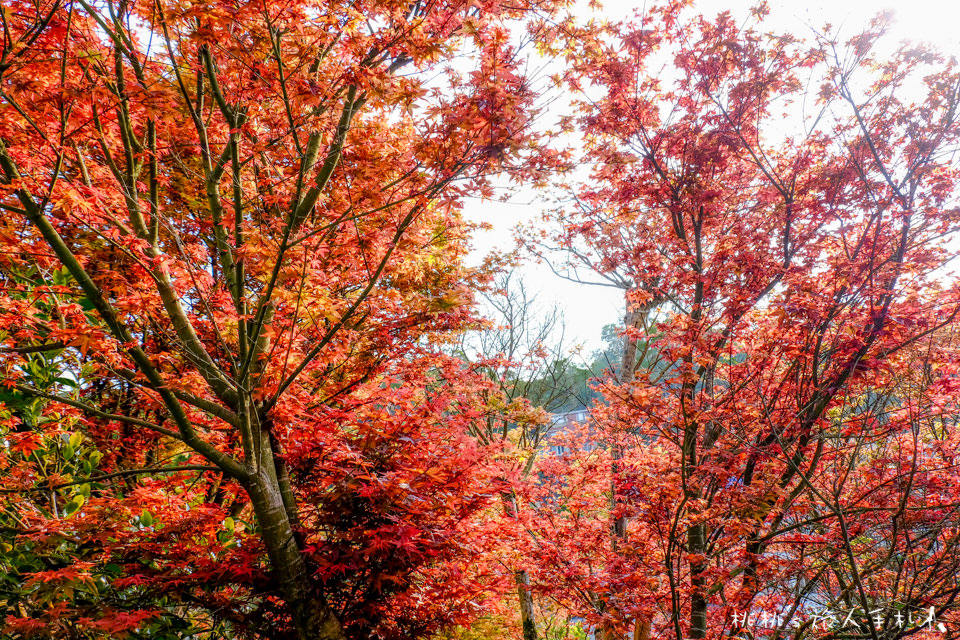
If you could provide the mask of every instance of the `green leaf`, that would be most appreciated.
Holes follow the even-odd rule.
[[[67,516],[71,515],[81,508],[85,502],[85,497],[81,494],[76,494],[66,503],[65,508],[65,512]]]
[[[55,270],[52,274],[52,280],[54,284],[64,286],[69,285],[73,280],[71,275],[66,267],[61,267],[63,268]]]

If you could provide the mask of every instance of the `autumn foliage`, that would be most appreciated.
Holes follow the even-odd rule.
[[[489,632],[531,640],[593,631],[602,638],[857,637],[960,636],[960,526],[957,509],[958,288],[951,270],[956,251],[960,76],[956,61],[916,46],[878,55],[882,21],[853,37],[771,33],[761,4],[747,18],[698,16],[688,2],[659,3],[623,22],[588,22],[563,14],[560,0],[396,2],[168,2],[164,0],[15,0],[4,5],[0,87],[0,486],[0,634],[15,638],[196,638],[401,639]],[[463,332],[483,329],[473,292],[491,289],[489,270],[466,268],[470,226],[460,216],[464,196],[491,194],[494,174],[551,190],[556,206],[522,244],[555,266],[623,289],[622,360],[595,381],[589,419],[556,433],[533,396],[554,398],[534,370],[565,380],[538,337],[528,354],[464,352]],[[573,102],[555,137],[545,135],[529,43],[562,66],[556,83]],[[820,616],[856,610],[842,630]],[[944,626],[913,624],[931,614]]]
[[[533,578],[609,637],[717,638],[745,632],[768,637],[889,637],[938,632],[934,624],[920,625],[931,613],[955,635],[958,562],[955,464],[957,377],[956,322],[960,300],[950,268],[956,253],[960,75],[955,62],[921,48],[902,47],[886,60],[873,53],[883,22],[846,42],[815,32],[808,37],[771,33],[762,26],[762,6],[746,24],[729,14],[700,18],[677,2],[642,14],[591,39],[588,31],[570,31],[568,85],[583,98],[569,125],[581,133],[590,178],[566,185],[573,197],[551,215],[551,232],[528,241],[542,256],[552,247],[568,255],[559,266],[624,288],[627,309],[625,358],[620,372],[599,383],[606,400],[594,407],[589,423],[567,434],[569,455],[542,461],[544,481],[528,488],[529,529],[546,561]]]
[[[485,187],[488,174],[506,171],[515,179],[536,178],[551,154],[533,154],[533,100],[510,29],[536,28],[552,3],[446,2],[52,2],[11,2],[3,6],[2,117],[0,124],[0,253],[4,451],[2,457],[6,634],[17,636],[100,637],[193,635],[319,638],[414,638],[471,618],[504,579],[481,562],[489,520],[480,517],[499,496],[494,452],[469,435],[471,426],[497,411],[478,393],[489,383],[442,348],[475,322],[470,289],[484,277],[462,266],[467,230],[459,215],[461,193]]]

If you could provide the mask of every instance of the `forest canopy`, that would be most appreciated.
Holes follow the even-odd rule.
[[[958,223],[960,72],[955,57],[910,43],[886,53],[884,17],[857,31],[802,28],[778,33],[761,2],[746,15],[700,13],[691,0],[651,2],[622,19],[595,19],[565,0],[324,1],[9,0],[0,9],[0,627],[1,637],[316,640],[648,638],[960,638],[960,483],[958,479]],[[622,323],[604,330],[605,348],[586,356],[563,329],[562,310],[541,309],[523,274],[524,261],[544,261],[560,276],[622,293]],[[464,203],[508,183],[536,192],[543,219],[517,229],[517,244],[475,266]]]

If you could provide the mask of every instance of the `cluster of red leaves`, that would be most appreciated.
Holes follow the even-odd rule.
[[[623,339],[637,349],[631,368],[601,383],[604,399],[586,424],[566,435],[568,454],[541,462],[542,481],[528,487],[526,520],[535,586],[610,635],[629,627],[661,638],[725,637],[737,633],[736,615],[763,612],[800,625],[811,612],[859,608],[856,624],[865,637],[891,630],[895,611],[935,611],[947,624],[956,619],[958,527],[955,480],[957,324],[960,290],[945,268],[956,255],[960,77],[956,62],[924,50],[904,48],[885,61],[870,53],[882,30],[875,25],[849,43],[773,34],[755,22],[742,23],[727,12],[712,19],[690,14],[680,2],[658,6],[628,23],[611,25],[600,35],[571,24],[557,31],[570,60],[569,86],[583,95],[579,118],[568,123],[582,138],[589,179],[574,185],[575,203],[552,214],[555,247],[569,251],[571,269],[588,269],[624,290],[628,310]],[[806,625],[804,633],[833,638],[838,629]],[[865,619],[873,608],[888,616],[883,624]],[[907,84],[918,89],[911,100],[905,98]]]
[[[464,192],[488,189],[490,173],[508,169],[515,178],[537,179],[551,162],[530,126],[537,108],[513,34],[517,27],[535,29],[563,2],[479,0],[400,1],[192,2],[109,0],[76,3],[15,1],[3,6],[0,138],[0,300],[3,451],[0,457],[10,589],[0,594],[11,612],[7,631],[119,635],[132,629],[155,638],[191,629],[276,638],[413,638],[473,617],[487,593],[501,589],[505,573],[483,560],[492,543],[491,505],[500,497],[495,448],[479,446],[469,433],[492,413],[488,384],[466,364],[443,354],[458,332],[475,325],[470,289],[484,278],[462,265],[468,242],[459,211]]]

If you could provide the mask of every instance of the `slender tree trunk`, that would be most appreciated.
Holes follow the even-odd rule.
[[[623,385],[629,384],[634,381],[637,362],[637,340],[625,335],[619,374],[619,382]],[[612,443],[611,450],[611,497],[610,501],[611,513],[615,512],[617,505],[616,478],[620,471],[619,461],[623,458],[622,448],[617,443]],[[625,304],[624,326],[627,330],[640,328],[644,325],[647,308],[634,309],[628,300]],[[612,546],[615,551],[619,543],[626,540],[628,520],[625,516],[613,517],[612,524]],[[636,619],[634,630],[634,637],[649,640],[650,628],[650,620],[644,617]],[[604,640],[616,640],[617,634],[611,626],[603,629],[602,636]]]
[[[534,608],[529,575],[525,569],[518,569],[514,573],[518,596],[523,635],[523,640],[538,640],[534,611]],[[514,496],[506,492],[502,492],[500,496],[506,517],[513,519],[518,518],[518,508]]]
[[[625,334],[619,376],[620,385],[626,385],[632,383],[635,377],[637,340]],[[617,496],[615,484],[619,469],[619,462],[623,456],[623,452],[619,444],[611,442],[611,511],[615,512],[617,505]],[[624,323],[627,330],[638,328],[643,321],[643,312],[633,309],[631,304],[628,300],[625,305],[625,314]],[[627,524],[626,516],[614,517],[612,524],[613,540],[613,546],[615,551],[618,541],[626,540]]]
[[[687,533],[687,552],[690,558],[691,606],[689,638],[695,640],[705,638],[707,625],[707,602],[704,573],[707,567],[706,556],[707,525],[704,521],[689,526]],[[681,407],[684,423],[684,435],[682,452],[684,484],[684,493],[690,505],[701,496],[697,468],[700,462],[698,443],[701,427],[695,412],[696,381],[684,381],[683,386]],[[702,304],[704,297],[702,243],[702,229],[703,209],[701,205],[699,222],[695,223],[694,236],[696,251],[695,267],[698,277],[690,318],[692,322],[699,323],[702,316]],[[684,359],[689,375],[696,370],[692,350]],[[710,448],[710,435],[704,437],[704,449]]]
[[[625,334],[619,374],[619,380],[621,384],[626,384],[632,382],[635,376],[637,344],[636,340]],[[631,305],[628,301],[626,305],[624,323],[625,329],[640,328],[642,321],[642,312],[632,309]]]
[[[519,599],[523,636],[523,640],[537,640],[538,638],[535,622],[532,594],[530,590],[530,581],[528,573],[524,570],[515,571],[515,577]]]
[[[706,638],[707,603],[704,574],[707,568],[706,555],[707,524],[702,521],[689,526],[687,530],[687,552],[690,558],[691,605],[689,639],[695,640]],[[685,496],[691,503],[700,497],[700,491],[691,475],[699,463],[697,439],[701,427],[694,418],[688,421],[685,430],[682,453],[686,477],[684,487]],[[692,407],[694,389],[692,384],[686,383],[687,387],[684,391],[687,406]]]
[[[325,600],[312,583],[284,502],[267,434],[263,434],[259,471],[247,484],[246,488],[252,503],[270,561],[272,577],[288,606],[299,640],[345,640],[346,636],[339,621]]]
[[[692,592],[691,597],[691,624],[689,634],[689,639],[702,639],[706,637],[707,621],[707,602],[705,588],[704,573],[706,569],[706,564],[702,559],[706,550],[706,526],[703,522],[690,527],[688,534],[688,549],[690,554],[697,559],[692,562],[690,567]]]

